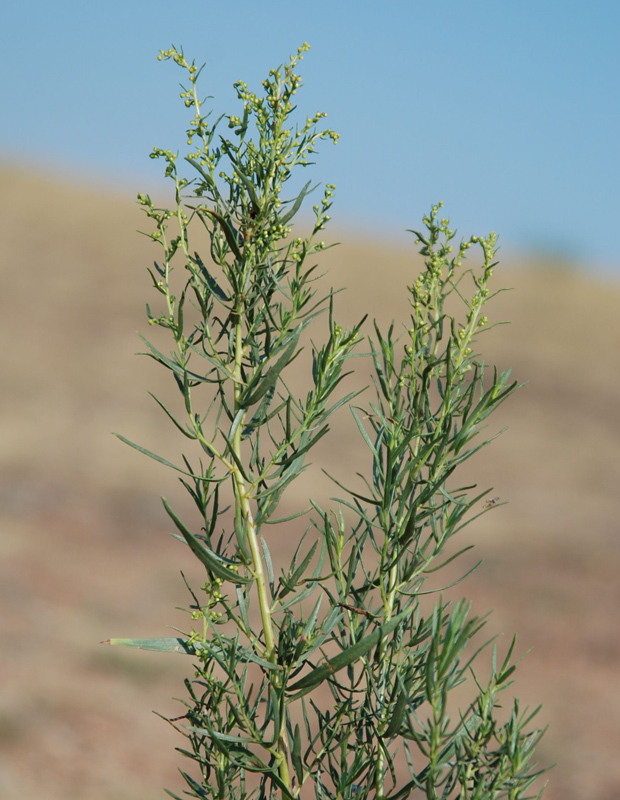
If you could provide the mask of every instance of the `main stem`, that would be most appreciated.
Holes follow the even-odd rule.
[[[252,559],[252,570],[255,581],[265,642],[264,658],[274,664],[277,664],[275,639],[275,635],[267,589],[267,583],[248,491],[243,475],[235,463],[233,470],[237,501],[240,505],[242,520],[245,526],[248,543]],[[235,414],[239,411],[242,388],[242,379],[241,368],[244,350],[241,307],[237,312],[237,321],[235,325],[235,349],[234,384]],[[285,740],[285,724],[286,714],[281,714],[282,723],[277,735],[277,750],[279,758],[278,770],[280,778],[290,791],[291,781],[288,764],[288,750]],[[237,461],[241,462],[241,436],[243,425],[243,419],[235,431],[232,442]],[[280,677],[277,670],[270,670],[270,679],[275,688],[279,688]]]
[[[395,564],[390,570],[389,575],[389,590],[386,598],[384,598],[384,608],[385,610],[384,623],[388,623],[393,614],[396,595],[397,568]],[[377,754],[377,759],[375,775],[375,786],[376,800],[383,800],[384,796],[384,781],[386,765],[385,762],[385,751],[379,746]],[[388,644],[386,638],[382,638],[380,644],[380,653],[379,658],[381,664],[385,664]],[[386,692],[384,687],[381,692]]]

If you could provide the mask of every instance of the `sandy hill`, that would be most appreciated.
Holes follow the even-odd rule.
[[[143,308],[151,293],[145,268],[155,256],[151,243],[134,233],[144,222],[131,198],[116,198],[93,187],[64,184],[47,176],[5,166],[0,169],[2,388],[0,424],[0,636],[0,795],[7,800],[135,800],[162,795],[160,786],[177,786],[177,736],[149,712],[152,708],[171,713],[189,664],[182,658],[114,652],[97,644],[111,635],[165,635],[164,625],[182,623],[173,606],[186,602],[178,571],[194,567],[171,538],[157,496],[170,492],[174,477],[120,444],[109,432],[115,429],[163,454],[174,454],[180,443],[145,391],[164,389],[165,377],[149,360],[133,357],[140,348],[135,332],[146,328]],[[478,613],[494,607],[492,632],[518,633],[521,650],[534,649],[519,670],[516,692],[531,704],[544,703],[543,719],[552,724],[540,752],[541,761],[559,761],[545,796],[551,800],[612,800],[620,796],[620,694],[616,685],[620,655],[619,601],[620,369],[620,288],[583,273],[529,259],[525,265],[509,260],[497,281],[515,288],[496,302],[495,317],[513,320],[482,339],[486,360],[514,369],[515,377],[530,384],[502,408],[495,426],[510,429],[470,465],[474,480],[512,502],[466,532],[486,562],[459,590],[473,598]],[[324,254],[331,284],[350,287],[340,298],[343,317],[350,323],[367,311],[381,320],[406,314],[404,288],[415,272],[414,248],[343,231],[340,246]],[[344,419],[327,454],[336,470],[346,470],[361,451]],[[300,497],[315,487],[306,482],[295,488]]]

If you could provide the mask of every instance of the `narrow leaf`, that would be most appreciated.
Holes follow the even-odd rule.
[[[301,785],[303,778],[303,768],[301,756],[301,737],[299,725],[295,725],[293,740],[293,746],[291,752],[291,758],[294,770],[299,784]]]
[[[311,181],[308,181],[296,199],[292,207],[287,213],[280,217],[280,223],[284,225],[291,219],[293,218],[298,211],[306,195],[310,193],[314,189],[309,189]]]
[[[288,457],[277,463],[277,465],[286,467],[296,459],[305,455],[330,429],[328,425],[325,425],[315,436],[304,442],[304,437],[301,439],[299,448],[289,455]]]
[[[279,359],[268,371],[260,383],[248,393],[247,391],[240,399],[239,404],[244,407],[248,407],[255,404],[259,400],[274,386],[282,370],[291,362],[301,331],[301,326],[299,326],[294,333],[292,339]]]
[[[242,255],[237,242],[237,236],[233,229],[227,220],[216,211],[204,207],[200,209],[205,213],[212,217],[220,224],[230,248],[236,258],[240,261],[242,260]]]
[[[301,562],[288,577],[281,577],[280,581],[284,588],[280,594],[280,598],[284,597],[285,595],[294,590],[299,580],[304,574],[318,546],[319,542],[315,540],[308,553]]]
[[[343,651],[335,657],[327,661],[323,666],[316,668],[309,674],[288,688],[290,692],[297,692],[295,698],[300,697],[315,688],[340,670],[356,662],[371,649],[376,646],[381,639],[390,633],[405,619],[412,613],[413,607],[402,612],[385,624],[377,628],[369,635]]]
[[[168,461],[162,457],[142,447],[127,439],[119,433],[113,433],[117,438],[126,444],[158,462],[179,472],[195,479],[196,480],[201,480],[208,481],[209,479],[198,476],[179,467]]]
[[[239,575],[235,570],[226,565],[227,563],[200,541],[197,537],[193,535],[174,513],[166,500],[162,497],[162,501],[167,512],[185,539],[191,550],[206,568],[214,574],[223,579],[236,584],[248,584],[253,582],[252,578]],[[241,564],[233,564],[233,566],[241,566]]]
[[[272,598],[275,596],[275,582],[272,558],[266,541],[261,535],[260,540],[267,570],[269,584]]]
[[[154,399],[182,434],[188,438],[195,440],[198,437],[192,432],[187,430],[173,415],[161,400],[155,395],[151,392],[149,392],[150,396]]]
[[[120,646],[145,650],[161,652],[173,652],[194,655],[196,650],[193,644],[188,644],[187,640],[180,638],[160,638],[132,639],[114,638],[103,641],[102,644],[109,644],[115,646]]]
[[[201,259],[199,254],[195,252],[193,257],[189,256],[190,261],[197,265],[210,291],[222,302],[228,302],[230,298],[227,295],[221,288],[217,282],[209,272]]]

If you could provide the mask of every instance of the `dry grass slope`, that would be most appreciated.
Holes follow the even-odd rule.
[[[150,242],[134,234],[143,221],[132,202],[9,167],[0,168],[2,315],[0,449],[0,637],[0,795],[7,800],[135,800],[162,795],[161,785],[177,786],[177,736],[149,711],[177,712],[170,696],[181,693],[180,680],[191,664],[183,658],[116,652],[97,645],[110,635],[163,635],[165,624],[181,624],[182,617],[171,609],[186,602],[177,567],[198,575],[190,559],[169,536],[157,494],[173,494],[173,476],[119,444],[109,433],[114,429],[171,457],[180,445],[145,391],[162,387],[166,378],[149,360],[134,358],[149,290],[145,267],[155,255]],[[552,725],[540,752],[542,761],[558,761],[546,797],[550,800],[616,800],[620,795],[620,696],[616,679],[620,662],[618,496],[620,469],[619,288],[567,270],[529,262],[527,268],[508,263],[498,280],[517,289],[501,296],[495,307],[496,318],[512,319],[514,324],[496,329],[484,343],[486,360],[513,367],[515,376],[530,383],[502,411],[496,427],[509,423],[509,430],[470,465],[475,481],[512,501],[469,530],[485,565],[458,590],[471,596],[479,613],[494,608],[490,626],[497,633],[519,631],[520,649],[535,648],[521,668],[516,691],[530,704],[544,703],[543,719]],[[368,309],[381,320],[407,314],[404,290],[416,266],[411,251],[344,235],[345,244],[325,254],[332,284],[351,287],[339,298],[343,316],[351,323]],[[334,471],[346,474],[361,452],[345,419],[324,457]],[[314,471],[291,494],[290,501],[326,489]]]

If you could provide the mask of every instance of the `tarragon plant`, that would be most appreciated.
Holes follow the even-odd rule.
[[[406,326],[378,327],[364,341],[361,322],[349,330],[336,323],[333,292],[319,292],[315,260],[326,244],[319,238],[328,220],[335,186],[326,184],[307,237],[294,235],[291,223],[314,188],[308,182],[289,199],[286,186],[310,163],[320,140],[338,141],[337,133],[321,127],[322,112],[294,125],[294,98],[301,84],[296,69],[307,44],[285,65],[272,70],[256,95],[243,81],[235,84],[240,113],[212,120],[197,91],[200,70],[175,47],[159,55],[183,68],[188,82],[180,95],[193,113],[187,137],[192,150],[182,162],[171,150],[154,149],[176,189],[172,208],[158,208],[147,194],[138,199],[155,228],[148,236],[162,248],[151,274],[160,306],[147,309],[150,324],[165,329],[174,347],[166,354],[144,338],[146,354],[170,371],[183,400],[177,410],[157,402],[192,450],[177,466],[129,441],[133,447],[177,471],[198,512],[185,521],[163,500],[177,533],[205,568],[205,583],[189,589],[191,630],[171,639],[111,639],[111,644],[188,654],[193,662],[182,716],[170,720],[187,740],[179,750],[194,766],[182,771],[188,797],[243,800],[252,797],[400,800],[404,798],[526,798],[539,776],[531,758],[542,731],[531,726],[534,714],[512,699],[498,712],[515,667],[514,640],[502,658],[493,643],[481,669],[473,667],[482,648],[473,641],[485,620],[471,615],[469,603],[444,599],[436,573],[469,547],[452,547],[452,539],[497,500],[458,484],[454,470],[488,442],[481,434],[486,418],[518,387],[506,372],[485,369],[474,344],[487,323],[484,308],[495,293],[489,287],[495,266],[496,234],[455,243],[455,233],[436,204],[414,235],[425,265],[408,288],[412,318]],[[279,511],[289,485],[302,475],[312,448],[328,434],[330,417],[348,407],[368,452],[366,474],[333,477],[343,496],[325,509],[309,498],[309,509]],[[375,388],[343,394],[341,387],[352,355],[368,358]],[[291,564],[280,565],[272,557],[283,535],[297,544]],[[292,390],[291,373],[302,371],[305,358],[308,386],[301,395]],[[199,230],[209,252],[196,252],[189,234]],[[481,255],[470,270],[463,265],[473,246]]]

